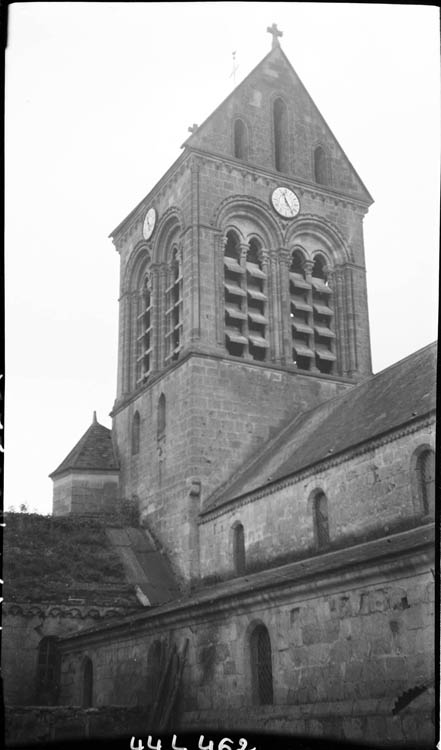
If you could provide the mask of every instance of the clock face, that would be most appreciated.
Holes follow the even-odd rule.
[[[151,236],[154,230],[155,225],[156,221],[156,211],[152,206],[147,212],[144,220],[143,229],[143,236],[145,240],[148,240]]]
[[[293,218],[300,212],[300,206],[299,199],[293,191],[284,187],[278,187],[273,191],[271,199],[272,199],[272,203],[276,211],[284,218]]]

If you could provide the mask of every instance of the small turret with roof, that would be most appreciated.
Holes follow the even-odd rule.
[[[98,514],[107,513],[115,509],[119,486],[119,465],[112,438],[111,430],[100,424],[94,410],[92,423],[78,442],[57,468],[49,475],[54,482],[53,497],[53,515],[88,514]]]

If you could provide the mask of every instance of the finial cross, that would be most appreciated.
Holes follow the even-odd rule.
[[[267,32],[271,34],[272,36],[272,48],[275,48],[276,46],[280,46],[280,44],[278,38],[283,36],[283,32],[279,30],[278,31],[277,24],[273,23],[271,27],[267,27]]]

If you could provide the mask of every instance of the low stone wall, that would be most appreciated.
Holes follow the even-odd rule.
[[[360,700],[325,703],[305,704],[298,706],[269,706],[249,707],[246,712],[242,709],[212,710],[187,712],[182,715],[180,725],[183,731],[194,731],[202,728],[218,732],[222,730],[279,734],[294,736],[363,742],[368,740],[381,747],[418,748],[433,748],[435,739],[435,727],[432,719],[435,703],[434,691],[432,687],[396,715],[392,714],[393,703],[389,700]]]
[[[19,706],[5,707],[5,747],[12,747],[19,745],[37,744],[68,739],[102,738],[115,737],[132,734],[145,734],[146,718],[145,712],[142,708],[134,707],[109,706],[101,708],[84,708],[72,706],[47,707],[31,706],[25,707]]]

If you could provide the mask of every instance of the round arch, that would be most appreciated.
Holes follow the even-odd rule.
[[[142,239],[134,248],[130,255],[124,272],[123,291],[125,292],[137,290],[140,286],[142,277],[151,263],[151,246]]]
[[[327,258],[331,267],[345,263],[350,260],[350,252],[345,241],[339,231],[329,222],[314,216],[303,216],[295,220],[288,230],[286,238],[286,247],[293,248],[297,245],[301,245],[308,255],[308,259],[313,259],[314,255],[318,253],[324,254]],[[314,248],[314,241],[319,242],[321,246]]]
[[[170,255],[172,246],[175,242],[179,244],[180,237],[185,228],[182,213],[177,207],[170,207],[164,214],[160,220],[156,231],[153,246],[153,260],[158,263],[169,262],[171,259]]]
[[[212,222],[221,232],[225,232],[227,228],[233,228],[237,230],[242,227],[241,231],[244,241],[255,233],[260,238],[266,248],[279,247],[284,243],[282,233],[268,206],[261,200],[244,196],[234,196],[226,199],[221,203],[213,217]]]
[[[253,619],[247,627],[245,635],[245,674],[247,681],[251,688],[251,704],[256,705],[270,705],[274,703],[274,684],[273,680],[274,668],[274,649],[269,629],[264,621],[260,619]]]

